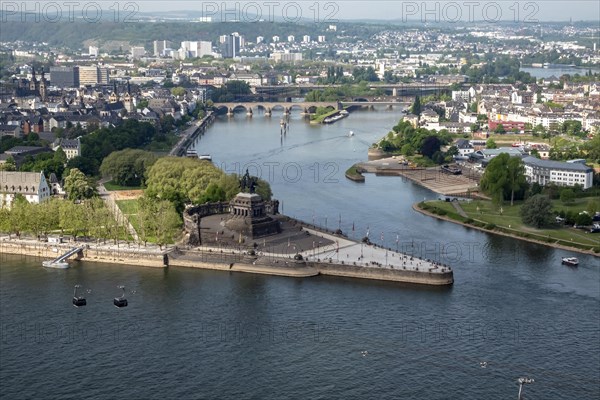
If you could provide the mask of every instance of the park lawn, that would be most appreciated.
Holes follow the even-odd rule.
[[[558,227],[553,229],[538,229],[525,225],[522,221],[520,215],[520,209],[523,202],[515,202],[515,206],[505,205],[502,206],[502,213],[489,201],[476,200],[471,202],[459,202],[460,205],[468,216],[475,221],[479,221],[488,224],[492,224],[506,232],[511,233],[524,233],[535,239],[551,242],[559,242],[564,245],[577,244],[587,247],[598,247],[600,244],[600,236],[596,234],[590,234],[578,229],[562,227]],[[440,201],[431,201],[426,204],[432,206],[438,209],[445,211],[447,216],[460,221],[464,222],[464,218],[459,216],[454,207],[450,202]],[[571,210],[579,212],[585,210],[587,203],[587,199],[576,199],[575,203],[570,206]],[[559,199],[552,201],[556,208],[563,206]]]
[[[116,191],[135,190],[140,190],[145,188],[141,186],[122,186],[117,184],[112,181],[111,181],[104,183],[104,187],[105,187],[107,191]]]
[[[554,209],[560,211],[562,210],[566,212],[569,211],[576,212],[578,213],[586,210],[589,202],[594,199],[589,197],[587,198],[580,198],[574,199],[574,203],[566,204],[559,200],[552,200],[553,206]]]
[[[122,213],[128,216],[130,215],[137,214],[138,212],[139,204],[138,206],[138,201],[137,199],[133,199],[131,200],[117,200],[116,202],[118,206]]]

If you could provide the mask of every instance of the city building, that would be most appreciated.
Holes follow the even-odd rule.
[[[81,86],[90,85],[97,85],[99,82],[99,68],[95,66],[81,66],[77,69],[79,69],[79,83]]]
[[[43,172],[18,172],[0,171],[0,207],[10,207],[16,195],[22,195],[28,202],[37,204],[46,200],[50,197],[51,192]]]
[[[530,183],[537,183],[543,186],[547,184],[552,183],[562,186],[569,186],[580,185],[585,189],[592,187],[594,170],[592,168],[584,164],[577,162],[563,162],[547,160],[543,160],[529,156],[523,159],[525,167],[525,175]]]
[[[308,35],[304,35],[303,38],[302,42],[307,43],[309,43],[311,41],[311,37]]]
[[[68,160],[81,155],[81,146],[80,137],[72,140],[68,139],[57,139],[53,146],[53,150],[56,151],[60,148],[64,151],[66,156]]]
[[[256,44],[259,44],[264,42],[264,37],[262,36],[258,36],[256,39]]]
[[[295,36],[291,35],[290,34],[287,38],[288,42],[295,42]]]
[[[88,53],[90,57],[98,57],[99,53],[99,48],[94,46],[89,46]]]
[[[240,50],[243,46],[243,37],[237,33],[233,33],[229,35],[224,35],[220,37],[222,53],[223,58],[234,58],[239,57]]]
[[[326,41],[326,37],[323,35],[319,35],[317,39],[318,42],[320,43],[324,43]]]
[[[279,52],[278,52],[272,52],[270,58],[276,62],[289,62],[294,63],[292,62],[302,61],[302,53]]]
[[[153,44],[153,55],[156,57],[164,56],[165,50],[169,49],[172,47],[172,43],[170,41],[166,40],[162,40],[158,41],[154,41]]]
[[[79,87],[80,84],[79,79],[79,67],[75,66],[61,66],[57,67],[50,67],[50,81],[52,85],[61,88]]]
[[[131,55],[132,59],[136,60],[141,58],[141,57],[145,56],[146,52],[144,47],[139,46],[133,46],[135,47],[131,47]]]

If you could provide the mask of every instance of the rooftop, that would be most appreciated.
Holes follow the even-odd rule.
[[[589,172],[594,170],[585,164],[577,163],[559,162],[561,161],[544,160],[529,156],[523,159],[523,162],[527,165],[537,166],[538,167],[552,169],[557,169],[574,171],[583,172]]]

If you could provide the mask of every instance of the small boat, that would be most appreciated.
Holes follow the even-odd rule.
[[[579,262],[579,261],[577,258],[573,257],[564,257],[566,258],[562,258],[562,264],[564,264],[570,266],[578,266]]]
[[[198,155],[198,159],[203,160],[213,161],[212,160],[212,159],[211,155],[205,154],[203,155]]]
[[[59,262],[54,262],[51,260],[46,260],[48,261],[43,261],[42,264],[44,267],[58,269],[66,269],[70,267],[67,261]]]
[[[354,136],[354,132],[352,131],[350,131],[348,135],[349,137],[353,137]]]

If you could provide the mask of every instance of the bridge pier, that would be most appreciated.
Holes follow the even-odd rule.
[[[272,115],[272,111],[271,108],[266,108],[265,112],[265,116],[268,117],[270,117]]]
[[[233,109],[234,108],[228,108],[227,115],[229,117],[233,117],[234,114]]]
[[[309,110],[307,109],[309,108],[304,108],[302,112],[301,111],[301,115],[306,116],[310,114]]]
[[[251,109],[250,106],[247,110],[246,116],[247,115],[248,117],[252,117],[253,115],[252,107]]]
[[[289,115],[290,113],[290,108],[286,107],[284,109],[284,115]]]
[[[79,250],[76,254],[75,260],[80,260],[84,257],[84,253],[82,248],[81,250]]]
[[[398,89],[394,87],[392,90],[392,95],[393,97],[397,97],[398,95]]]

